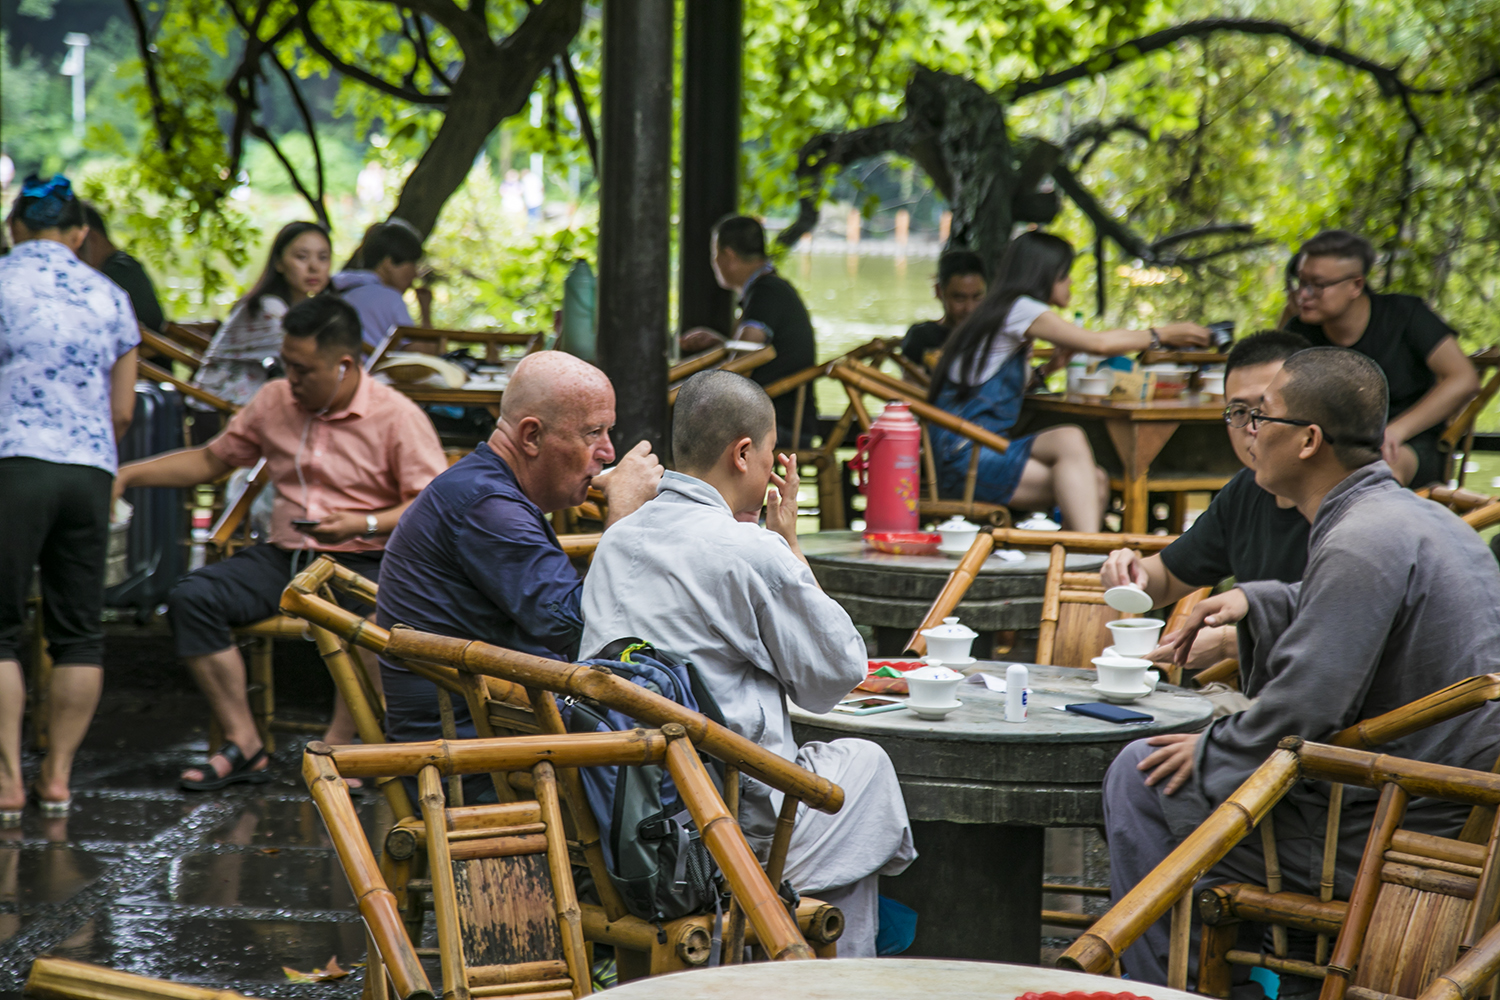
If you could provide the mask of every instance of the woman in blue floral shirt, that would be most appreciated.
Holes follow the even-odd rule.
[[[117,463],[116,441],[128,427],[133,413],[138,326],[126,292],[75,256],[87,233],[82,205],[65,178],[58,174],[49,181],[28,177],[8,219],[15,250],[0,260],[0,507],[4,520],[0,557],[0,826],[17,824],[28,795],[21,775],[20,742],[25,693],[18,653],[33,566],[40,566],[44,629],[54,666],[49,694],[48,751],[31,792],[47,816],[65,816],[71,802],[69,782],[73,757],[90,724],[102,686],[103,633],[100,626],[111,489]]]

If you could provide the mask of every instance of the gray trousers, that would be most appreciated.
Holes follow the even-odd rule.
[[[1139,771],[1136,766],[1155,749],[1142,739],[1129,744],[1113,762],[1105,777],[1103,806],[1111,869],[1111,903],[1116,903],[1154,870],[1211,811],[1208,803],[1185,787],[1170,797],[1144,783],[1148,772]],[[1288,809],[1285,823],[1280,805],[1272,812],[1277,822],[1277,852],[1283,872],[1283,890],[1315,894],[1318,887],[1304,876],[1321,863],[1321,839],[1300,834],[1302,825]],[[1122,954],[1122,965],[1133,980],[1166,985],[1171,917],[1161,918]],[[1265,885],[1265,868],[1260,835],[1254,832],[1226,855],[1195,887],[1195,892],[1214,885],[1237,882]],[[1189,961],[1189,988],[1195,987],[1200,929],[1195,911]],[[1252,937],[1247,946],[1257,948],[1262,931],[1249,924],[1242,931]],[[1300,935],[1292,935],[1293,951],[1299,942]]]

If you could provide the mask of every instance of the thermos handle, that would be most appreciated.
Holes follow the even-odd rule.
[[[856,442],[856,454],[850,462],[850,468],[858,473],[856,483],[858,490],[861,494],[867,494],[870,453],[878,442],[886,436],[884,430],[873,425],[869,432],[860,435]]]

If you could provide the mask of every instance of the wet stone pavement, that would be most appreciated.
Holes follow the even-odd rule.
[[[170,667],[170,647],[159,641],[112,641],[106,660],[106,694],[74,770],[74,807],[66,819],[48,820],[29,807],[19,828],[0,830],[0,998],[18,997],[34,957],[45,954],[91,962],[121,970],[245,993],[250,996],[343,1000],[360,995],[363,969],[339,981],[291,983],[281,967],[311,972],[335,957],[345,970],[364,958],[365,936],[346,880],[299,772],[304,738],[279,737],[270,782],[204,793],[178,791],[176,774],[202,760],[207,749],[206,706],[179,667]],[[300,687],[294,674],[281,688],[283,665],[278,661],[278,696],[295,695],[284,714],[297,716],[297,705],[328,705],[322,677]],[[374,796],[355,799],[369,833],[390,815]],[[287,671],[322,670],[315,656],[307,664],[294,648]],[[23,763],[30,778],[40,757],[29,749]],[[303,711],[300,717],[315,722],[319,713]]]

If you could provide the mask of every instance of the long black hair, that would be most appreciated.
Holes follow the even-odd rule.
[[[267,295],[274,295],[290,304],[291,289],[285,275],[277,269],[276,263],[293,241],[308,232],[316,231],[322,235],[332,249],[331,238],[327,229],[317,222],[298,221],[285,225],[276,235],[264,270],[254,286],[240,301],[248,306],[251,316],[259,316],[262,309],[262,300]]]
[[[1073,248],[1066,240],[1048,233],[1028,231],[1011,240],[1002,253],[986,297],[970,316],[949,336],[931,382],[928,399],[935,403],[949,381],[957,382],[960,399],[968,397],[989,353],[994,337],[1000,332],[1016,300],[1024,295],[1049,304],[1054,285],[1069,274],[1074,257]],[[951,377],[956,368],[958,379]]]

